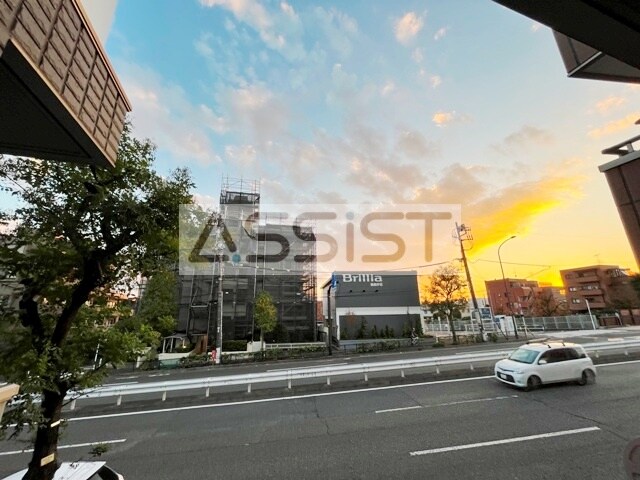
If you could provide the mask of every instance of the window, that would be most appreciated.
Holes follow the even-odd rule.
[[[579,304],[581,303],[581,299],[577,298],[572,298],[572,300],[571,300],[573,304]]]
[[[573,348],[568,348],[564,349],[567,361],[568,360],[575,360],[580,358],[580,354]]]
[[[548,364],[561,362],[567,360],[567,357],[565,351],[567,349],[554,349],[546,352],[541,356],[540,360],[546,360]]]
[[[578,288],[574,286],[570,287],[569,286],[569,291],[574,292],[578,290]]]
[[[510,355],[509,359],[517,362],[530,364],[534,362],[538,354],[538,351],[523,348],[519,348]]]

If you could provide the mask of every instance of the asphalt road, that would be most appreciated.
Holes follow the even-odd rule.
[[[164,370],[144,371],[116,370],[106,379],[105,384],[129,384],[176,380],[228,375],[255,373],[271,371],[278,369],[293,369],[317,366],[342,365],[356,363],[366,363],[469,353],[515,348],[527,340],[522,339],[498,343],[489,342],[466,346],[439,348],[434,348],[430,346],[409,348],[402,351],[396,351],[361,354],[342,354],[338,352],[331,357],[324,357],[302,360],[287,360],[242,364]],[[618,339],[640,339],[640,327],[628,327],[623,329],[613,329],[593,331],[536,333],[535,338],[545,337],[563,339],[570,342],[583,343],[599,342]]]
[[[253,398],[222,405],[204,402],[166,408],[163,403],[115,413],[110,408],[71,420],[59,445],[70,446],[59,451],[64,460],[85,457],[89,447],[76,445],[112,440],[111,449],[103,458],[129,480],[201,478],[216,479],[263,479],[267,478],[344,479],[434,478],[443,479],[567,479],[623,479],[622,452],[629,439],[640,437],[640,362],[599,366],[598,384],[582,387],[575,385],[551,386],[526,393],[498,383],[489,377],[387,386],[353,391],[328,391],[288,397]],[[1,442],[0,447],[0,477],[25,466],[30,456],[26,453],[6,454],[21,448],[14,442]]]

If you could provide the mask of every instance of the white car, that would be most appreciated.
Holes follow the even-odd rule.
[[[104,461],[80,462],[62,463],[60,467],[55,471],[54,480],[124,480],[124,477],[108,467]],[[27,468],[4,479],[5,480],[21,480],[27,471]]]
[[[578,344],[559,342],[538,342],[523,345],[510,354],[508,358],[497,362],[494,370],[495,378],[504,383],[529,390],[537,388],[542,384],[572,381],[577,381],[582,385],[595,383],[596,377],[596,368],[582,346]]]

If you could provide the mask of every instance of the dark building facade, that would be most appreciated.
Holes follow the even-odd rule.
[[[615,203],[636,260],[636,264],[640,267],[640,151],[635,151],[633,144],[640,141],[640,134],[622,143],[606,149],[601,153],[617,155],[618,158],[599,167],[599,170],[605,174],[608,183]]]
[[[376,331],[393,330],[394,336],[402,336],[403,332],[417,326],[421,319],[422,312],[419,299],[417,272],[335,272],[329,281],[323,285],[323,302],[325,310],[330,305],[331,311],[332,336],[336,339],[355,338],[364,325],[365,337],[371,336],[374,326]],[[325,318],[330,313],[326,310]]]
[[[277,309],[279,327],[278,340],[283,341],[314,341],[316,334],[316,299],[315,238],[310,230],[304,230],[297,242],[289,242],[285,258],[272,263],[268,258],[284,252],[278,239],[291,237],[292,225],[277,223],[262,223],[246,219],[257,218],[260,212],[260,195],[255,183],[239,182],[225,184],[220,195],[220,213],[221,225],[217,234],[218,241],[232,242],[234,251],[228,260],[215,260],[194,274],[182,274],[179,278],[180,297],[177,331],[190,335],[207,335],[210,345],[214,338],[218,323],[222,318],[222,336],[224,340],[243,339],[249,340],[258,339],[260,333],[256,330],[253,314],[256,295],[263,290],[270,294]],[[296,256],[310,257],[305,261],[295,261]]]

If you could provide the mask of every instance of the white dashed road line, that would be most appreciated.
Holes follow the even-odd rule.
[[[600,431],[600,428],[596,427],[588,427],[585,428],[555,432],[519,437],[469,444],[440,448],[439,448],[410,452],[410,456],[417,456],[448,452],[498,445],[543,439],[591,432]]]

